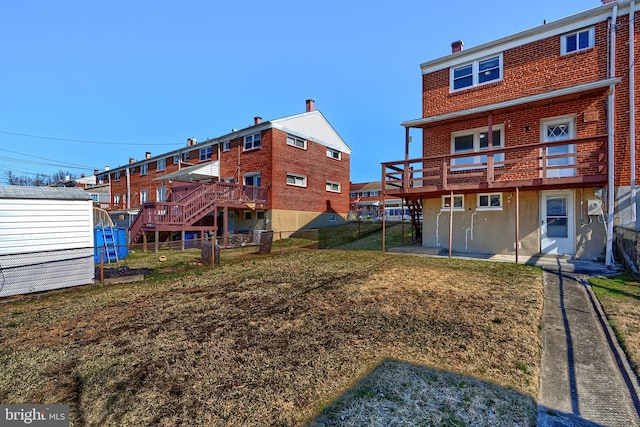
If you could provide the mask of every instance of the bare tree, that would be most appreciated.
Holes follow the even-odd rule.
[[[66,182],[71,175],[68,171],[60,170],[52,175],[48,175],[39,173],[32,177],[23,175],[21,176],[17,175],[10,171],[6,172],[7,182],[9,185],[24,186],[45,186],[60,182]]]

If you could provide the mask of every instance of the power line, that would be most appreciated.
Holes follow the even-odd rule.
[[[41,157],[15,151],[4,149],[0,149],[2,151],[23,156],[36,159],[51,161],[55,161],[57,163],[53,166],[64,165],[68,167],[71,167],[85,169],[96,169],[95,167],[77,164],[61,161],[49,158]],[[11,160],[24,161],[20,159],[13,159]],[[12,159],[10,158],[4,158],[7,159]]]
[[[173,143],[130,143],[118,142],[98,141],[90,140],[74,139],[66,138],[52,137],[7,131],[0,130],[0,133],[10,135],[32,138],[60,141],[70,142],[91,144],[114,145],[142,146],[175,146],[181,144]]]

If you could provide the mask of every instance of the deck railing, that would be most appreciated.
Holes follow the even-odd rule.
[[[607,135],[593,137],[495,148],[490,151],[479,151],[427,157],[382,163],[382,171],[385,193],[392,195],[403,195],[432,193],[451,191],[469,191],[487,189],[542,187],[553,185],[595,183],[607,182]]]

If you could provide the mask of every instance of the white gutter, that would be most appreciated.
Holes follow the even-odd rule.
[[[614,170],[614,141],[615,85],[611,84],[608,97],[608,118],[607,126],[608,140],[608,145],[607,149],[608,157],[607,214],[607,219],[605,263],[608,267],[613,264],[613,226],[615,203],[615,193],[614,181],[615,177]],[[611,25],[610,56],[609,78],[613,78],[615,74],[616,33],[618,5],[615,5],[612,12]]]
[[[635,223],[637,220],[637,203],[636,180],[636,138],[635,109],[635,19],[635,0],[632,0],[630,4],[629,21],[629,86],[630,108],[630,127],[629,131],[630,153],[630,180],[631,192],[631,222]]]

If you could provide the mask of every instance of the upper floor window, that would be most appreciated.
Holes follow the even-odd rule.
[[[148,172],[148,165],[147,163],[140,165],[140,175],[146,175]]]
[[[189,160],[190,156],[190,152],[186,151],[188,152],[184,152],[182,156],[182,160],[185,161],[185,162]]]
[[[469,63],[458,67],[451,68],[450,75],[450,83],[451,91],[455,91],[484,84],[502,79],[502,54]]]
[[[113,202],[116,206],[120,205],[120,202],[121,198],[120,194],[114,194],[113,198]]]
[[[174,164],[179,164],[180,160],[180,155],[174,155],[173,160],[173,164],[176,165]]]
[[[561,45],[561,54],[563,55],[574,52],[591,48],[595,46],[595,31],[593,26],[589,28],[580,30],[576,32],[568,34],[562,36]]]
[[[121,172],[119,171],[114,173],[114,179],[115,181],[119,181],[121,177]]]
[[[158,187],[156,190],[156,200],[159,202],[165,202],[166,200],[167,195],[167,191],[166,187],[162,186],[164,187]]]
[[[455,154],[468,152],[472,153],[486,151],[488,150],[489,135],[487,127],[457,132],[452,134],[451,150],[452,154]],[[451,166],[465,165],[469,165],[473,167],[479,167],[484,166],[487,162],[487,156],[483,154],[455,158],[451,159]],[[492,126],[492,148],[504,147],[504,139],[503,125]],[[494,155],[494,162],[500,162],[504,161],[504,153],[499,153]]]
[[[357,193],[355,192],[350,192],[350,198],[355,198],[357,197]]]
[[[288,173],[286,178],[287,180],[287,184],[296,186],[305,187],[307,186],[307,178],[306,176]]]
[[[201,161],[209,159],[213,158],[212,157],[212,146],[207,146],[209,147],[202,148],[200,149],[199,156],[199,160]]]
[[[230,149],[230,141],[225,141],[223,144],[223,151],[229,151]]]
[[[142,190],[140,190],[140,195],[139,193],[140,199],[140,203],[146,203],[148,200],[148,190],[144,189]]]
[[[339,160],[341,159],[341,155],[340,151],[329,148],[327,148],[327,157]]]
[[[326,191],[333,192],[337,192],[339,193],[341,189],[340,183],[329,181],[327,181],[326,184]]]
[[[158,159],[157,162],[156,170],[158,171],[162,171],[166,170],[166,159]]]
[[[245,151],[259,148],[261,145],[261,135],[262,134],[258,133],[257,134],[245,136],[244,141],[244,149]]]
[[[305,149],[307,148],[307,144],[306,140],[294,136],[288,135],[287,136],[287,144],[290,145],[300,148]]]

